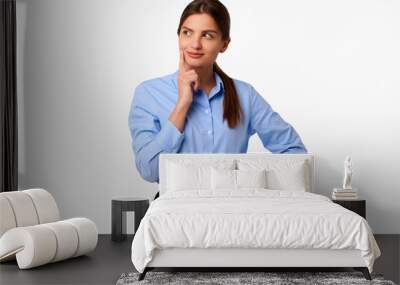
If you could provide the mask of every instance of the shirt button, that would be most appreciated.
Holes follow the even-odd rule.
[[[207,133],[210,134],[213,132],[210,130],[209,129]]]
[[[206,111],[205,109],[205,113],[208,114],[209,112],[208,108]]]

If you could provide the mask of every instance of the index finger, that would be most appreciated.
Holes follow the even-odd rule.
[[[180,49],[180,54],[179,67],[180,71],[187,71],[185,57],[184,59],[183,49]]]

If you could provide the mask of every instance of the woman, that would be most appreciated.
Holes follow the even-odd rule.
[[[249,139],[254,133],[258,134],[264,146],[274,153],[307,153],[306,149],[294,128],[280,117],[250,84],[240,80],[230,78],[219,67],[215,61],[218,55],[226,50],[230,41],[230,16],[225,6],[217,0],[194,0],[184,9],[177,32],[179,40],[180,57],[178,70],[171,74],[144,81],[136,87],[129,116],[129,123],[136,166],[141,176],[149,182],[159,182],[158,166],[160,153],[246,153]]]

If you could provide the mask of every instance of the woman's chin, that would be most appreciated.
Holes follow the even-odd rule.
[[[193,61],[193,59],[189,61],[186,62],[192,67],[195,68],[199,68],[205,66],[204,62],[199,61],[195,59]]]

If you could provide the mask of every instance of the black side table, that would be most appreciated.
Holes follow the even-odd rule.
[[[333,202],[338,204],[344,207],[345,208],[350,210],[356,213],[366,219],[366,200],[358,199],[354,200],[332,200]]]
[[[140,223],[146,212],[149,206],[149,201],[147,198],[131,197],[120,197],[112,199],[112,241],[122,241],[126,239],[126,211],[134,211],[135,215],[135,234]]]

